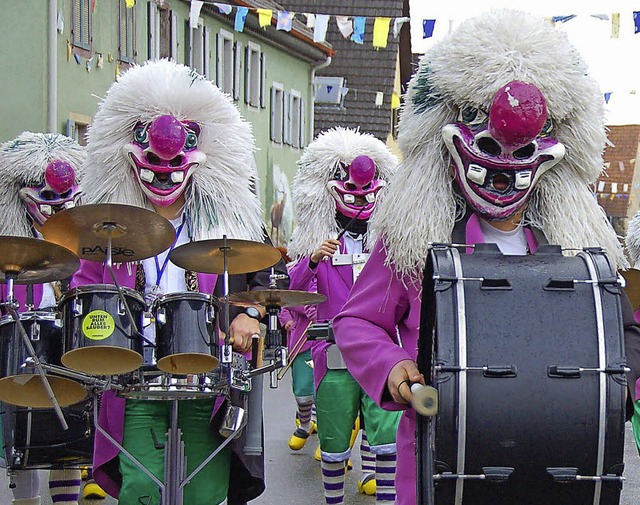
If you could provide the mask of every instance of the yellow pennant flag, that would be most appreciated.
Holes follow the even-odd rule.
[[[133,8],[135,4],[135,0],[126,0],[126,7],[129,8]]]
[[[375,19],[373,31],[373,48],[383,48],[387,47],[388,35],[389,34],[390,20],[392,18],[386,17],[376,17]]]
[[[396,93],[395,92],[392,94],[391,101],[391,106],[392,110],[398,109],[399,108],[401,104],[400,100],[400,96]]]
[[[620,13],[612,13],[612,17],[611,22],[612,22],[611,29],[611,38],[619,38],[620,32]]]
[[[271,25],[272,19],[272,10],[268,9],[258,8],[257,12],[259,20],[259,26],[266,29],[266,27]]]

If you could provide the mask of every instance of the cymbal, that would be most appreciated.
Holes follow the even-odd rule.
[[[289,290],[268,289],[266,290],[259,290],[230,293],[229,300],[231,304],[235,305],[256,304],[264,306],[276,306],[281,308],[286,307],[318,304],[326,300],[326,296],[316,293],[303,291]]]
[[[6,282],[8,275],[13,275],[15,284],[29,284],[44,283],[67,278],[77,271],[80,265],[78,257],[66,248],[51,242],[34,238],[11,236],[1,236],[0,241],[0,282]]]
[[[625,292],[629,300],[634,311],[640,308],[640,270],[633,268],[627,270],[618,272],[622,275],[626,282]]]
[[[175,229],[169,221],[155,212],[139,207],[120,204],[91,204],[74,207],[57,212],[43,224],[42,233],[46,239],[63,246],[76,253],[82,259],[100,262],[105,261],[109,230],[112,230],[112,259],[113,263],[137,261],[154,256],[169,248],[175,240]]]
[[[281,254],[279,250],[268,244],[253,241],[232,239],[212,239],[192,242],[175,248],[170,254],[170,260],[178,266],[187,270],[203,273],[224,274],[224,250],[226,245],[227,271],[230,275],[256,272],[275,265],[281,258]]]

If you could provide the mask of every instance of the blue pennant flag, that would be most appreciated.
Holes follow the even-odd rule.
[[[636,33],[640,32],[640,12],[636,11],[633,12],[634,24],[635,28],[634,30],[634,34],[638,34]]]
[[[552,19],[553,23],[560,22],[564,23],[576,17],[576,15],[568,15],[564,16],[553,16]]]
[[[354,31],[351,37],[352,41],[358,44],[363,44],[364,40],[366,21],[366,17],[354,17],[353,22],[353,29]]]
[[[432,37],[435,25],[436,20],[432,19],[424,19],[423,22],[423,39],[429,38]]]
[[[605,104],[606,103],[608,104],[612,94],[612,92],[606,92],[608,93],[604,93]]]
[[[235,31],[242,32],[244,28],[245,23],[248,12],[248,7],[237,7],[234,27]]]

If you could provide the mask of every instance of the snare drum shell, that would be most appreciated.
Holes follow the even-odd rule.
[[[156,356],[157,360],[171,355],[191,353],[218,356],[218,340],[217,327],[218,307],[209,294],[194,292],[182,292],[162,296],[158,298],[154,305],[154,313],[156,321]]]
[[[136,291],[126,287],[120,287],[130,310],[136,327],[132,327],[130,320],[122,304],[116,286],[105,284],[95,284],[76,287],[68,291],[59,303],[62,314],[64,338],[62,361],[65,365],[65,354],[82,349],[84,353],[91,348],[96,348],[95,354],[89,351],[91,358],[87,364],[87,368],[72,366],[77,370],[88,373],[105,374],[113,374],[131,372],[142,363],[143,340],[135,335],[142,331],[145,306],[143,297]],[[108,359],[102,359],[101,353],[106,356],[105,348],[119,350],[128,361],[132,351],[140,355],[139,363],[128,370],[120,369],[116,361],[118,354],[114,354],[111,364],[107,363]]]
[[[621,475],[623,467],[625,387],[624,375],[584,371],[577,376],[553,374],[550,367],[573,368],[619,367],[623,360],[623,328],[619,289],[610,283],[616,276],[604,252],[593,254],[597,280],[609,282],[595,288],[601,301],[602,323],[596,319],[596,297],[592,283],[566,283],[567,279],[590,280],[591,276],[584,252],[576,258],[557,255],[510,256],[483,254],[460,255],[458,267],[452,249],[432,251],[429,261],[432,294],[422,302],[433,304],[435,364],[440,367],[474,367],[480,370],[431,372],[439,394],[439,414],[430,420],[418,416],[419,471],[433,470],[436,476],[434,501],[430,501],[426,475],[419,474],[421,503],[490,505],[581,505],[585,503],[619,504],[621,482],[554,481],[548,470],[552,468],[576,468],[579,476]],[[508,480],[499,482],[468,477],[482,475],[490,468],[513,468]],[[429,344],[421,334],[419,364],[424,371]],[[497,370],[512,366],[516,372],[512,375],[482,371],[482,366]],[[602,470],[598,472],[598,441],[602,440]],[[464,479],[446,478],[446,473],[467,475]],[[602,326],[604,341],[598,341],[598,324]],[[604,363],[600,362],[599,352],[604,352]],[[509,287],[500,280],[507,279]]]

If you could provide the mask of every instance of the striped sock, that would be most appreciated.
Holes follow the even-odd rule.
[[[340,505],[344,504],[345,463],[344,461],[334,462],[329,462],[322,459],[321,465],[325,499],[327,505]]]
[[[81,482],[81,473],[80,469],[67,469],[65,470],[51,470],[49,478],[49,488],[53,504],[58,505],[77,505],[79,497]]]
[[[311,415],[313,404],[313,398],[301,398],[296,398],[297,406],[297,416],[299,420],[300,424],[300,428],[307,432],[309,432],[311,428]]]
[[[375,456],[376,466],[376,502],[394,503],[396,497],[395,488],[396,460],[396,454],[381,454]]]
[[[317,415],[315,403],[313,403],[311,411],[311,420],[317,423]]]
[[[366,431],[362,430],[361,434],[361,438],[360,451],[362,463],[362,479],[363,481],[367,474],[375,474],[376,470],[376,458],[371,452],[369,443],[366,435]]]

